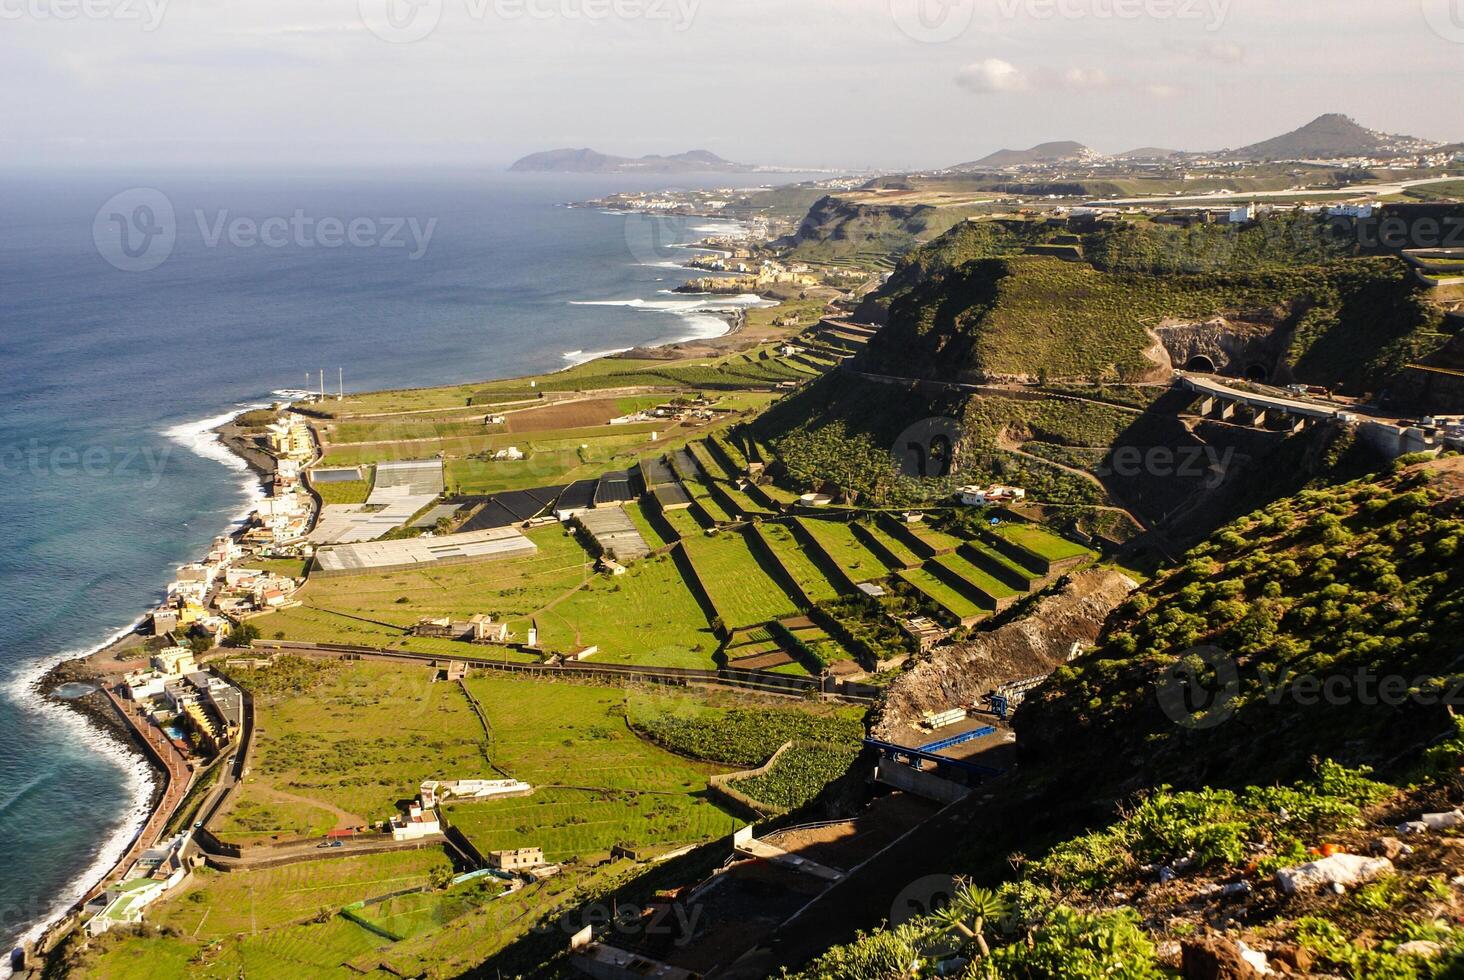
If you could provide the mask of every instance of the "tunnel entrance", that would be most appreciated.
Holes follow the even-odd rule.
[[[1263,364],[1250,364],[1245,371],[1245,376],[1248,380],[1258,382],[1266,382],[1269,378],[1269,371]]]
[[[1215,364],[1209,357],[1202,355],[1198,355],[1191,358],[1185,365],[1185,370],[1191,372],[1212,374],[1217,373]]]

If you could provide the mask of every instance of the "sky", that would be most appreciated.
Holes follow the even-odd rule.
[[[1464,0],[0,0],[0,168],[387,166],[500,168],[529,151],[581,145],[624,156],[707,148],[732,160],[792,167],[897,169],[944,166],[1047,140],[1074,139],[1106,153],[1147,146],[1194,150],[1239,146],[1286,132],[1325,112],[1345,112],[1371,128],[1441,140],[1464,140]]]

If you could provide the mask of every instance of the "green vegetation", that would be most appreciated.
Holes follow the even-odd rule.
[[[687,703],[668,703],[661,699],[642,697],[631,700],[630,719],[636,730],[659,745],[682,756],[739,767],[754,767],[765,763],[782,744],[794,740],[854,747],[863,736],[862,710],[847,708],[723,708],[707,707],[689,711]]]
[[[222,839],[246,843],[277,837],[318,836],[334,828],[374,826],[397,812],[397,802],[412,795],[421,781],[450,772],[462,778],[493,775],[483,756],[483,733],[457,685],[435,684],[430,669],[364,663],[345,668],[336,664],[311,672],[306,661],[285,657],[269,668],[240,673],[240,681],[256,691],[259,726],[255,761],[216,831]]]
[[[697,577],[705,587],[720,619],[729,628],[762,623],[797,612],[797,604],[764,569],[741,532],[728,531],[683,541],[683,547]]]
[[[785,811],[795,810],[811,801],[830,783],[844,775],[858,753],[855,746],[796,742],[779,756],[765,773],[732,780],[731,785],[750,798],[773,809]]]
[[[489,675],[468,679],[468,687],[483,706],[493,731],[489,751],[495,767],[537,787],[530,797],[449,805],[446,816],[482,851],[540,845],[552,862],[607,853],[614,845],[681,844],[701,841],[730,832],[733,819],[705,800],[706,776],[717,770],[684,760],[637,737],[626,727],[625,693],[615,688],[527,680]],[[694,697],[665,697],[667,711],[696,710],[700,705]]]

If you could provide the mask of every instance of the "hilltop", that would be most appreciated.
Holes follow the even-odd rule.
[[[956,165],[950,169],[958,171],[966,171],[1009,168],[1037,164],[1043,164],[1073,161],[1080,162],[1095,159],[1101,156],[1086,146],[1076,141],[1054,141],[1042,143],[1024,150],[1002,149],[980,159]]]
[[[611,173],[631,173],[664,174],[700,172],[718,173],[753,172],[760,168],[726,160],[707,150],[695,150],[669,156],[653,155],[631,158],[604,154],[588,148],[560,149],[534,153],[520,159],[510,166],[509,172]]]
[[[1346,157],[1402,156],[1439,148],[1437,144],[1414,137],[1388,134],[1363,127],[1349,116],[1330,112],[1289,133],[1234,150],[1223,151],[1221,155],[1234,159],[1250,160],[1297,159],[1332,159]]]

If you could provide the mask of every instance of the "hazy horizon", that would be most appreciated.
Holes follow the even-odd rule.
[[[948,166],[1004,148],[1072,138],[1107,153],[1148,145],[1196,151],[1240,146],[1289,131],[1328,111],[1346,113],[1371,128],[1442,141],[1464,140],[1464,120],[1449,82],[1464,48],[1464,4],[1457,0],[1409,0],[1386,6],[1365,0],[866,0],[325,0],[308,8],[281,0],[242,5],[203,0],[0,0],[0,77],[12,95],[0,112],[0,165],[10,169],[167,167],[314,168],[346,166],[499,169],[530,152],[576,146],[627,157],[706,148],[732,161],[799,168],[899,169]]]

